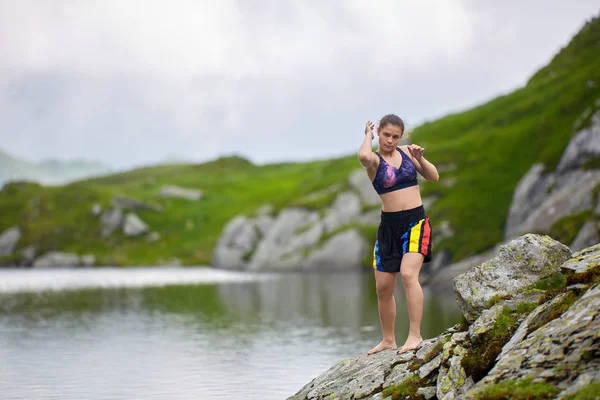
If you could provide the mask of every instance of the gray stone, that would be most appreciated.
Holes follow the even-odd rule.
[[[427,363],[422,366],[418,371],[418,376],[422,379],[428,376],[429,375],[434,371],[440,367],[441,363],[442,355],[438,354],[434,359]]]
[[[0,236],[0,256],[4,256],[12,254],[16,246],[22,235],[21,229],[17,226],[6,229]]]
[[[455,233],[450,224],[449,220],[442,220],[439,224],[434,230],[433,241],[433,246],[435,246],[444,239],[453,237]]]
[[[417,390],[417,393],[425,398],[425,400],[429,400],[436,396],[437,390],[436,386],[432,386],[428,387],[422,387]]]
[[[454,288],[460,309],[467,320],[471,323],[476,320],[492,298],[497,295],[513,297],[520,293],[523,289],[556,272],[560,272],[560,265],[572,256],[568,247],[546,236],[527,234],[502,245],[497,256],[459,276],[454,279]]]
[[[158,212],[162,211],[162,207],[157,205],[150,204],[139,201],[138,200],[122,196],[115,196],[111,203],[113,208],[117,208],[133,210],[150,210]]]
[[[583,249],[594,245],[600,243],[600,235],[597,233],[600,229],[598,222],[594,221],[590,221],[585,223],[574,240],[569,247],[574,251],[578,251]]]
[[[76,254],[72,253],[54,252],[48,252],[43,255],[35,260],[33,264],[33,268],[40,268],[63,267],[76,267],[81,265],[80,257]]]
[[[128,237],[134,237],[142,235],[148,232],[148,225],[135,214],[131,212],[126,215],[125,220],[123,226],[123,233]]]
[[[454,186],[456,182],[456,178],[454,177],[448,177],[450,178],[446,178],[440,181],[440,184],[442,187],[449,188]]]
[[[361,266],[363,258],[369,249],[369,245],[361,235],[357,229],[351,229],[333,236],[320,248],[312,252],[308,257],[307,264],[312,267],[322,267],[339,269],[340,268],[353,268]]]
[[[549,371],[553,373],[552,378],[546,378],[562,391],[570,387],[574,377],[584,376],[597,378],[600,370],[600,343],[598,331],[600,303],[600,284],[590,289],[569,308],[564,314],[532,332],[503,356],[492,369],[467,395],[466,399],[473,399],[489,385],[508,380],[515,380],[525,378],[537,378],[541,371]]]
[[[155,242],[160,240],[161,236],[158,232],[155,231],[148,234],[147,239],[150,242]]]
[[[359,193],[361,199],[365,204],[374,206],[381,204],[381,200],[374,188],[371,181],[368,176],[364,169],[358,169],[350,174],[349,181],[353,189]]]
[[[31,245],[26,247],[21,250],[22,264],[26,266],[31,266],[35,260],[35,258],[37,254],[37,250],[35,246]]]
[[[82,255],[80,258],[80,262],[82,266],[86,267],[90,267],[95,265],[96,263],[96,258],[94,255],[90,254],[85,254],[87,255]]]
[[[502,350],[495,360],[501,359],[528,335],[533,330],[541,324],[548,316],[548,315],[555,307],[563,302],[568,293],[563,293],[550,301],[546,302],[539,306],[526,317],[521,323],[518,328],[509,341],[503,346]]]
[[[260,235],[261,236],[265,236],[275,221],[275,218],[272,217],[267,215],[259,215],[255,220],[254,222],[257,228]]]
[[[360,215],[362,206],[359,198],[353,192],[343,192],[338,195],[335,200],[330,209],[326,212],[326,216],[323,220],[326,232],[330,233],[343,225],[352,221]]]
[[[255,247],[258,240],[258,236],[257,231],[254,227],[252,221],[244,216],[236,216],[226,225],[214,251],[212,263],[215,267],[240,269],[245,266],[244,256]]]
[[[318,221],[319,217],[319,213],[297,208],[283,209],[267,233],[259,243],[250,261],[246,267],[250,270],[258,270],[266,268],[277,267],[281,259],[281,248],[287,244],[297,231]]]
[[[565,272],[570,272],[581,273],[586,272],[593,266],[600,264],[600,244],[598,244],[574,253],[571,258],[560,267]]]
[[[279,251],[283,256],[287,254],[310,248],[316,245],[319,241],[324,233],[324,226],[322,222],[318,222],[311,227],[307,230],[301,233],[295,235],[291,237],[287,243],[282,246]]]
[[[193,201],[197,201],[203,198],[203,191],[196,189],[185,188],[174,185],[166,185],[161,188],[160,195],[164,198],[178,198]]]
[[[102,208],[100,204],[94,204],[92,207],[92,214],[97,217],[101,215],[102,213]]]
[[[577,171],[572,173],[573,179],[569,178],[567,182],[558,190],[550,196],[541,204],[527,216],[526,220],[518,227],[521,232],[547,232],[555,221],[563,217],[571,215],[587,210],[591,210],[595,205],[592,204],[592,193],[596,185],[600,183],[600,171]]]
[[[427,284],[436,286],[447,287],[453,287],[453,279],[470,270],[474,267],[483,263],[498,254],[501,244],[491,250],[478,255],[472,256],[464,259],[458,262],[447,265],[443,268],[438,269],[426,280]]]
[[[369,225],[378,226],[381,221],[381,209],[373,209],[375,210],[370,210],[363,213],[354,218],[354,222],[357,222],[364,225]]]
[[[305,400],[328,399],[359,399],[369,397],[381,392],[386,387],[384,383],[385,379],[391,373],[393,361],[398,359],[395,350],[387,350],[369,356],[361,355],[343,360],[324,372],[300,389],[291,399]]]
[[[497,304],[488,309],[483,311],[479,317],[469,326],[469,335],[470,339],[473,344],[481,344],[485,339],[487,333],[493,328],[496,321],[501,313],[503,309],[503,304]]]
[[[103,213],[100,220],[101,226],[101,235],[105,238],[111,235],[113,231],[122,227],[123,221],[123,211],[117,207],[116,209],[112,209]]]
[[[507,218],[505,229],[505,240],[511,239],[517,236],[522,232],[521,225],[530,213],[543,202],[547,195],[548,188],[553,182],[553,176],[549,175],[543,175],[544,164],[535,164],[530,169],[520,180],[515,190]]]
[[[437,381],[437,398],[441,400],[455,400],[462,399],[465,393],[472,387],[474,383],[472,378],[467,376],[461,364],[462,359],[467,352],[465,348],[459,345],[454,347],[451,354],[452,354],[448,361],[448,365],[441,365]]]
[[[580,169],[589,159],[600,157],[600,110],[591,117],[591,123],[589,127],[578,132],[570,141],[562,156],[557,168],[557,173],[563,173],[568,170]]]

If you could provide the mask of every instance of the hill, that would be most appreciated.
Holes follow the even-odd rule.
[[[0,232],[16,224],[24,230],[19,247],[34,245],[40,253],[53,249],[95,254],[99,264],[138,265],[161,263],[176,257],[186,264],[205,264],[210,262],[213,250],[226,223],[239,214],[253,215],[260,206],[269,203],[277,209],[298,205],[319,210],[333,200],[334,194],[312,198],[307,196],[335,185],[341,190],[348,186],[348,175],[360,166],[355,153],[342,158],[304,163],[287,163],[258,166],[238,157],[222,158],[205,164],[158,166],[73,183],[60,187],[45,188],[32,184],[8,184],[0,193]],[[600,20],[595,18],[584,25],[566,47],[553,57],[550,63],[532,76],[524,87],[474,108],[421,125],[411,134],[412,140],[427,149],[426,156],[442,169],[440,183],[422,182],[423,196],[437,199],[428,210],[435,231],[441,221],[447,220],[456,234],[441,241],[436,249],[448,248],[454,262],[490,248],[503,239],[505,221],[516,185],[533,164],[542,162],[548,171],[554,170],[574,131],[574,125],[583,112],[600,97]],[[161,238],[150,245],[148,240],[127,238],[120,232],[105,240],[100,234],[98,218],[91,214],[92,205],[98,203],[105,209],[116,196],[125,196],[161,206],[162,211],[143,209],[136,212]],[[164,198],[159,193],[164,185],[174,185],[202,189],[204,196],[200,201]],[[374,230],[365,230],[370,242],[374,239]],[[579,129],[590,121],[578,121]]]

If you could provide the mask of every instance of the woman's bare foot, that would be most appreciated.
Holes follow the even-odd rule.
[[[367,352],[368,356],[369,355],[385,350],[398,348],[395,342],[388,342],[382,341],[375,347]]]
[[[406,341],[404,345],[402,347],[397,353],[397,354],[401,354],[406,352],[412,350],[416,349],[421,343],[423,341],[422,337],[413,337],[409,336]]]

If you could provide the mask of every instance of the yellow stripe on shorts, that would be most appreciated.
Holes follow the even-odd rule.
[[[415,225],[410,231],[409,244],[409,252],[419,252],[419,247],[421,228],[424,220],[420,220],[417,225]]]

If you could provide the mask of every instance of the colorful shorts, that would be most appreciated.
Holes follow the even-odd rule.
[[[378,229],[377,236],[373,252],[373,268],[379,271],[386,272],[399,272],[403,255],[409,252],[414,252],[424,254],[424,263],[430,262],[432,257],[431,252],[432,233],[429,219],[425,214],[423,206],[417,208],[395,212],[381,212],[381,222]]]

